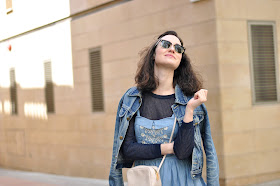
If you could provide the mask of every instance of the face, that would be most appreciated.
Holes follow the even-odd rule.
[[[164,48],[161,46],[161,42],[159,42],[156,48],[155,53],[155,65],[158,66],[162,66],[167,68],[171,68],[173,70],[177,69],[180,63],[182,56],[183,55],[175,51],[174,46],[176,44],[182,45],[179,39],[176,36],[172,35],[167,35],[163,37],[160,39],[165,40],[171,42],[172,44],[168,49]]]

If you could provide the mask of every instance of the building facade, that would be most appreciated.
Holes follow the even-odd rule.
[[[280,178],[280,149],[278,145],[280,133],[280,88],[279,59],[280,11],[280,0],[202,0],[198,1],[186,0],[169,1],[165,0],[100,0],[40,1],[30,0],[26,2],[6,0],[1,2],[0,28],[0,166],[7,168],[35,171],[64,175],[108,179],[111,160],[115,117],[118,103],[124,92],[134,84],[134,78],[140,51],[151,43],[158,35],[167,30],[176,30],[184,41],[187,52],[195,68],[202,76],[205,88],[210,91],[206,105],[209,112],[212,134],[219,160],[221,185],[244,185],[263,182]]]

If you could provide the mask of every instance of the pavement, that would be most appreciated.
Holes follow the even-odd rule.
[[[64,176],[49,174],[34,172],[29,172],[13,170],[3,169],[0,168],[0,186],[107,186],[109,185],[108,180],[92,179],[88,178],[74,177]]]
[[[89,178],[73,177],[57,175],[42,173],[35,172],[17,171],[19,170],[2,169],[0,167],[0,186],[108,186],[108,180],[94,179]],[[273,181],[260,184],[254,184],[250,186],[280,186],[280,180],[275,180]],[[127,185],[127,183],[124,184]]]

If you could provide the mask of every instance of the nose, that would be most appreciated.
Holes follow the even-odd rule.
[[[175,51],[174,44],[173,46],[172,44],[169,48],[169,52],[170,50],[173,54]]]

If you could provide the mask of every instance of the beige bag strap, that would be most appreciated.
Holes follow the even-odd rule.
[[[175,117],[172,131],[169,141],[170,144],[171,142],[173,135],[176,123],[176,117]],[[162,165],[166,157],[166,156],[165,154],[159,166],[158,171],[159,172]]]

